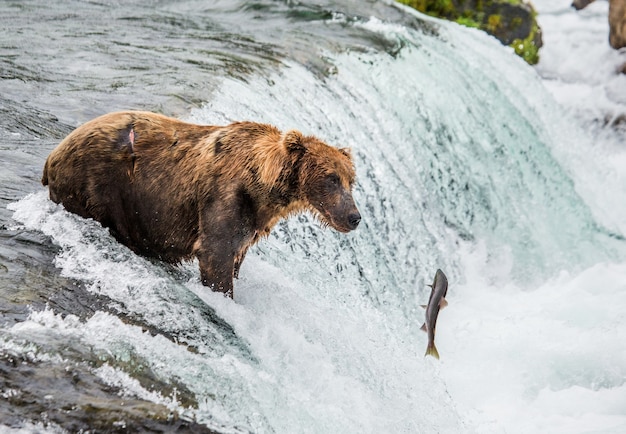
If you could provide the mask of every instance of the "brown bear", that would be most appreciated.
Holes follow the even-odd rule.
[[[104,115],[82,125],[67,136],[50,154],[45,164],[42,183],[48,185],[51,200],[62,205],[70,212],[99,221],[119,241],[139,254],[173,263],[198,257],[202,283],[232,297],[233,281],[249,247],[268,234],[278,220],[308,209],[324,223],[341,232],[349,232],[357,227],[361,218],[351,193],[355,178],[355,170],[349,150],[335,148],[312,136],[306,136],[295,130],[282,133],[272,125],[250,122],[236,122],[226,126],[203,126],[184,122],[155,113],[127,111]]]

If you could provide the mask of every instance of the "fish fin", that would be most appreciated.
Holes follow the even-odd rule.
[[[439,354],[435,346],[434,342],[427,346],[427,351],[426,349],[425,357],[429,355],[439,360]]]
[[[444,298],[441,299],[439,304],[441,309],[442,309],[449,305],[448,304],[447,300]]]
[[[427,330],[426,323],[425,323],[421,326],[420,330],[423,330],[421,331],[427,332]]]
[[[427,307],[427,305],[422,305],[424,304],[420,305],[423,309],[426,309]]]

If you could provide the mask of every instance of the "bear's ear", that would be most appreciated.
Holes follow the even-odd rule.
[[[305,146],[303,142],[303,134],[296,130],[290,130],[285,134],[284,143],[285,148],[290,152],[298,152],[300,153],[305,151]]]
[[[352,157],[351,149],[349,148],[339,148],[339,151],[346,156],[351,159]]]

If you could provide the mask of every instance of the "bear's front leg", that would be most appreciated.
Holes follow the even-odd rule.
[[[226,200],[216,201],[205,208],[201,214],[199,227],[200,233],[195,249],[195,254],[199,261],[202,283],[216,291],[222,292],[233,298],[233,280],[237,273],[245,252],[246,241],[250,238],[249,218],[242,213],[240,200]],[[231,198],[237,198],[237,195],[222,195]]]
[[[212,249],[209,250],[201,249],[196,253],[199,261],[201,280],[202,284],[209,287],[214,291],[221,292],[233,299],[233,284],[234,262],[234,257],[230,257]]]

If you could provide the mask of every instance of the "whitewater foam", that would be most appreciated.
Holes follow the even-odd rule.
[[[55,262],[64,275],[83,282],[88,290],[112,300],[112,312],[99,312],[84,321],[47,311],[32,314],[26,323],[5,327],[2,332],[36,342],[43,336],[72,338],[120,359],[139,357],[164,381],[175,380],[190,389],[200,404],[188,410],[196,420],[226,432],[553,432],[618,431],[626,426],[624,407],[624,302],[626,271],[619,241],[599,232],[592,206],[585,202],[605,180],[600,173],[587,194],[579,193],[587,168],[573,163],[560,140],[566,136],[576,150],[589,145],[585,138],[563,133],[564,114],[548,95],[533,69],[512,58],[501,61],[506,50],[489,38],[444,23],[437,39],[373,20],[359,24],[408,44],[397,57],[368,53],[325,54],[336,70],[322,81],[304,67],[290,63],[274,76],[240,81],[225,78],[215,99],[188,117],[203,124],[248,119],[273,123],[283,129],[296,127],[336,145],[353,147],[358,174],[355,197],[364,217],[358,233],[343,236],[321,228],[306,215],[279,224],[272,235],[250,251],[236,283],[234,302],[201,286],[195,262],[175,270],[132,254],[96,223],[73,216],[49,201],[44,190],[13,204],[14,218],[28,230],[42,231],[62,248]],[[424,359],[425,337],[420,331],[427,284],[438,267],[449,276],[449,307],[441,313],[436,338],[442,362]],[[105,367],[97,373],[131,393],[174,406],[175,398],[146,394],[133,381],[131,373]],[[164,334],[149,337],[140,326],[123,323],[114,312],[132,313]],[[597,406],[584,403],[586,398],[597,399]],[[624,215],[618,206],[616,219]]]

